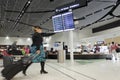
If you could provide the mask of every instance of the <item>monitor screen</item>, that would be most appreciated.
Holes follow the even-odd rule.
[[[62,13],[66,11],[69,11],[69,9],[73,9],[72,10],[76,9],[87,6],[87,0],[77,0],[70,2],[70,3],[59,6],[55,9],[56,13]]]
[[[60,14],[58,15],[56,15],[52,17],[53,26],[54,28],[54,32],[60,32],[64,30],[63,24],[62,21],[62,15]]]
[[[73,30],[74,30],[75,27],[74,26],[73,13],[71,12],[66,12],[68,13],[63,13],[62,15],[62,19],[63,23],[64,31]]]
[[[74,27],[73,13],[71,11],[57,15],[53,16],[52,18],[54,30],[54,32],[59,32],[63,31],[74,30],[75,26]]]

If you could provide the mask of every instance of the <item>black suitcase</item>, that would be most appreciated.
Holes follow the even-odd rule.
[[[13,64],[15,62],[13,61],[14,57],[12,56],[3,56],[3,67],[5,68],[11,64]]]
[[[4,76],[6,80],[10,80],[18,73],[24,69],[25,65],[23,65],[22,60],[20,60],[15,63],[14,64],[10,64],[1,71],[3,78]]]
[[[18,73],[24,70],[25,67],[31,63],[33,58],[35,58],[35,54],[34,56],[26,56],[17,61],[14,62],[13,59],[11,63],[11,57],[9,56],[5,56],[7,57],[3,58],[3,62],[4,66],[3,64],[4,68],[1,72],[3,77],[5,77],[6,80],[10,80]],[[9,64],[5,64],[7,60],[8,62],[10,58],[10,62],[7,63]]]

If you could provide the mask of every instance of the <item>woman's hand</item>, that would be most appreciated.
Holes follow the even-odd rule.
[[[40,50],[37,50],[36,53],[39,54],[40,54]]]

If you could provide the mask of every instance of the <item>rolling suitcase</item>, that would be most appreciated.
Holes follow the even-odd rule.
[[[34,55],[32,56],[26,56],[17,61],[14,62],[14,61],[4,65],[4,69],[1,71],[3,78],[4,76],[6,80],[10,80],[18,73],[24,70],[24,68],[32,62],[32,58],[33,59],[38,55]],[[6,58],[3,58],[3,64],[6,63],[7,60],[8,62],[9,58],[11,60],[10,56],[6,56]],[[8,57],[8,58],[7,59],[7,57]]]
[[[10,65],[6,67],[1,71],[3,78],[4,76],[6,80],[10,80],[18,73],[23,70],[25,66],[23,66],[22,61],[23,60],[21,60],[17,61],[17,62],[13,64],[8,64]]]
[[[12,56],[3,56],[3,67],[5,68],[11,64],[13,64],[15,62],[13,61],[14,57]]]

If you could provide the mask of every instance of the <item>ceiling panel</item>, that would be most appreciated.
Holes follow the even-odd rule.
[[[40,11],[56,10],[55,9],[56,7],[69,3],[76,0],[55,0],[52,2],[49,1],[51,0],[33,0],[29,7],[28,8],[26,12],[32,12],[39,11],[39,13],[24,13],[20,21],[17,25],[15,25],[15,21],[20,13],[20,12],[23,8],[25,4],[28,0],[0,0],[0,37],[10,36],[11,37],[18,37],[16,36],[25,37],[30,37],[32,32],[32,28],[31,30],[32,25],[38,25],[44,28],[44,32],[50,32],[54,31],[53,30],[52,20],[46,21],[47,19],[53,15],[54,15],[54,12],[48,12],[40,13]],[[91,13],[93,13],[98,10],[102,9],[112,4],[116,4],[114,3],[118,0],[88,0],[92,2],[88,3],[88,6],[81,8],[78,9],[73,11],[75,17],[78,18],[85,16]],[[79,24],[76,25],[76,27],[79,27],[84,26],[98,19],[108,12],[109,10],[108,8],[106,11],[102,11],[99,13],[92,15],[88,17],[84,20],[79,20]],[[120,11],[118,10],[115,12],[117,13]],[[48,31],[48,30],[52,30],[52,31]]]

